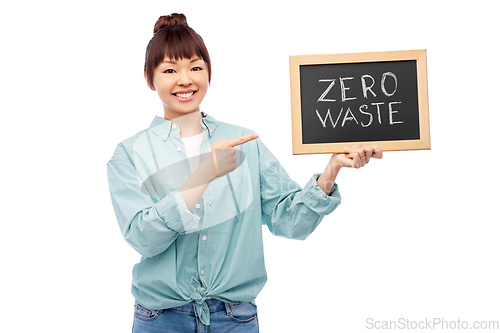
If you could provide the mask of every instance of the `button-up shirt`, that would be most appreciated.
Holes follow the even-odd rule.
[[[291,179],[275,157],[259,138],[235,147],[238,166],[235,170],[211,182],[191,212],[178,190],[191,175],[178,124],[156,116],[149,128],[140,132],[118,144],[108,165],[108,178],[112,202],[121,232],[126,241],[143,256],[133,269],[132,292],[137,302],[147,308],[157,310],[180,306],[194,300],[201,322],[209,324],[209,311],[205,301],[209,297],[230,303],[253,302],[267,280],[264,264],[262,226],[266,224],[272,234],[295,239],[304,239],[313,232],[325,215],[331,213],[340,203],[340,195],[336,183],[328,196],[317,184],[318,174],[314,174],[303,188]],[[199,152],[206,152],[212,143],[225,139],[234,139],[254,132],[248,129],[218,121],[209,115],[202,113],[203,139]],[[195,157],[201,162],[205,154],[201,154]]]

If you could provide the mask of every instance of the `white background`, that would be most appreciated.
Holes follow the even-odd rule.
[[[448,321],[500,320],[499,163],[498,126],[500,122],[498,37],[500,29],[495,1],[251,1],[247,2],[227,1],[35,1],[3,2],[0,9],[1,148],[2,188],[0,243],[2,271],[1,332],[131,332],[133,299],[130,293],[131,269],[140,257],[123,241],[110,203],[105,166],[118,142],[147,127],[155,115],[164,115],[157,95],[149,90],[143,78],[144,53],[157,17],[174,12],[185,12],[189,24],[204,38],[213,62],[213,80],[202,109],[220,120],[255,130],[295,181],[303,185],[314,172],[323,172],[330,155],[292,156],[288,55],[427,49],[432,151],[389,152],[360,170],[342,170],[338,180],[343,202],[305,242],[274,238],[265,227],[265,250],[269,281],[257,299],[261,332],[368,332],[366,320],[387,321],[403,318],[415,321],[438,318]]]

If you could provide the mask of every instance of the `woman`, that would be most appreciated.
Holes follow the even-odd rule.
[[[155,117],[150,127],[121,142],[108,163],[108,177],[113,206],[123,235],[127,242],[142,255],[141,261],[134,266],[132,292],[136,300],[133,332],[194,332],[210,330],[216,332],[258,332],[256,297],[266,282],[262,241],[262,223],[275,235],[304,240],[318,225],[324,216],[333,211],[340,203],[339,190],[334,182],[341,167],[362,167],[373,157],[382,159],[382,152],[378,147],[358,146],[346,150],[346,154],[333,154],[323,174],[314,174],[303,188],[292,180],[257,135],[248,129],[219,121],[199,109],[210,83],[211,67],[209,55],[201,37],[189,27],[183,13],[160,17],[155,25],[154,35],[147,47],[144,74],[149,87],[158,93],[164,109],[164,117]]]

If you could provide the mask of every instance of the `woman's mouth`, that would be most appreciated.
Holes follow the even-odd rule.
[[[195,95],[197,91],[190,91],[188,92],[178,92],[173,94],[178,100],[185,101],[191,100],[194,95]]]

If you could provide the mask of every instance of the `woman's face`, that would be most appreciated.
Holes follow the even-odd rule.
[[[170,120],[196,111],[200,111],[200,105],[207,92],[209,85],[208,72],[206,63],[200,58],[185,59],[175,60],[165,57],[164,61],[158,65],[154,71],[153,81],[154,87],[163,103],[165,114],[165,118]]]

